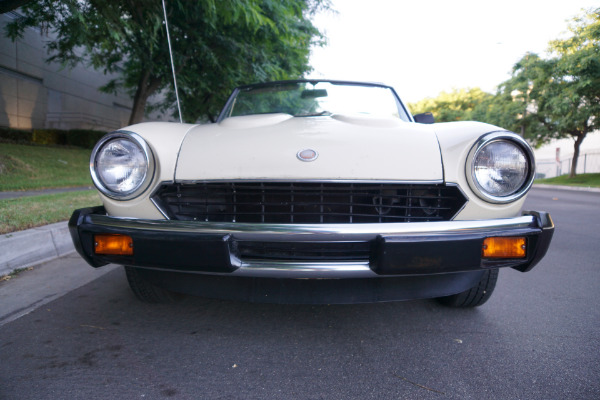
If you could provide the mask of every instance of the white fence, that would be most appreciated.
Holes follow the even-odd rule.
[[[551,159],[542,159],[536,160],[536,178],[550,178],[571,173],[572,154],[569,158],[562,158],[558,161]],[[600,172],[600,149],[595,149],[579,155],[577,166],[577,174],[586,173],[596,173]]]

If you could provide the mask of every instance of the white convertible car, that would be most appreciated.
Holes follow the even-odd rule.
[[[124,265],[131,289],[142,301],[159,302],[175,299],[178,293],[261,302],[300,303],[354,303],[433,298],[456,308],[482,305],[491,295],[501,266],[527,272],[545,256],[555,228],[547,212],[520,210],[536,173],[532,149],[520,136],[497,127],[477,122],[434,123],[430,114],[412,116],[391,87],[379,84],[322,80],[298,80],[249,85],[235,89],[215,124],[142,123],[107,134],[94,148],[89,167],[104,206],[75,210],[68,225],[78,253],[94,268],[110,263]]]

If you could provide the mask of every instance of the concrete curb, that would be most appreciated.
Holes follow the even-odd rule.
[[[555,189],[571,191],[582,191],[600,193],[600,188],[585,187],[571,186],[556,185],[538,184],[534,184],[533,186],[534,188],[545,189]]]
[[[6,234],[0,236],[0,276],[10,274],[16,269],[25,268],[61,257],[74,251],[74,247],[68,229],[67,221],[57,223],[22,231]]]

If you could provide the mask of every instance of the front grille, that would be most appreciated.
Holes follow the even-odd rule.
[[[269,242],[247,241],[233,241],[231,245],[233,253],[245,261],[260,260],[274,260],[318,262],[319,261],[368,261],[370,256],[372,246],[370,242]]]
[[[466,199],[457,187],[442,185],[416,185],[385,183],[294,182],[239,182],[202,182],[190,184],[174,183],[161,185],[152,198],[155,203],[170,219],[192,221],[257,223],[306,224],[421,222],[424,221],[446,221],[452,219],[465,203]]]

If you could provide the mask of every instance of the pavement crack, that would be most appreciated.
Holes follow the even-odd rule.
[[[446,393],[436,390],[420,384],[412,381],[395,373],[393,373],[394,376],[417,387],[430,391],[434,392],[439,394],[446,395]]]

